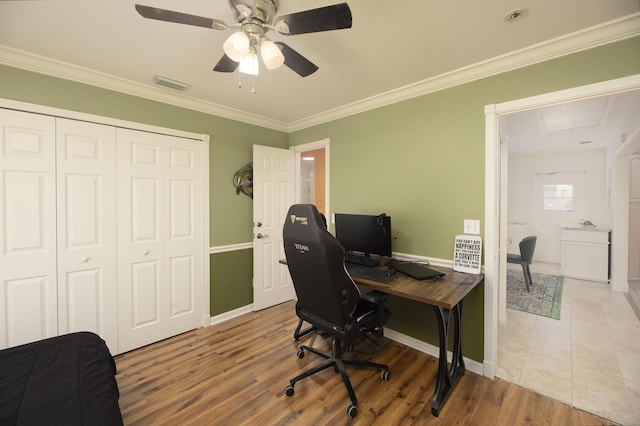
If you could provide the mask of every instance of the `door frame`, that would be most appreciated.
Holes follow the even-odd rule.
[[[506,250],[507,246],[506,227],[506,207],[501,202],[502,198],[501,171],[504,167],[506,143],[501,143],[499,117],[503,115],[583,99],[640,89],[640,74],[559,91],[497,104],[485,105],[485,256],[484,275],[485,300],[484,311],[484,375],[493,379],[497,370],[498,314],[500,308],[499,297],[500,288],[506,284]],[[622,212],[620,206],[628,195],[624,193],[625,171],[627,182],[629,177],[628,164],[626,168],[617,166],[614,172],[615,186],[612,191],[614,199],[614,215],[612,235],[612,267],[611,280],[612,290],[625,291],[628,286],[626,279],[628,264],[628,211]],[[640,145],[640,136],[637,130],[616,154],[613,165],[620,166],[629,155],[632,146]]]
[[[295,151],[296,177],[296,197],[295,195],[296,202],[300,202],[301,180],[301,169],[300,164],[302,160],[301,157],[301,153],[308,151],[324,148],[325,152],[325,215],[329,221],[331,216],[330,199],[330,138],[326,138],[321,140],[304,144],[292,146],[288,149]]]

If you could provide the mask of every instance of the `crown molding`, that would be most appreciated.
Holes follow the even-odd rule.
[[[284,132],[292,132],[416,97],[555,58],[640,35],[640,13],[633,14],[503,55],[364,99],[290,123],[285,123],[221,105],[176,94],[159,91],[153,86],[135,82],[104,73],[5,46],[0,44],[0,64],[6,65],[38,73],[104,88],[225,118]]]
[[[50,76],[74,81],[106,89],[120,92],[184,108],[280,131],[287,132],[289,127],[285,123],[222,105],[172,93],[160,92],[156,86],[139,83],[101,72],[9,47],[4,45],[0,45],[0,64],[6,65]]]
[[[289,131],[292,132],[402,101],[438,91],[498,74],[603,45],[630,38],[640,35],[640,13],[635,13],[630,15],[537,44],[424,80],[358,101],[300,120],[289,123]]]

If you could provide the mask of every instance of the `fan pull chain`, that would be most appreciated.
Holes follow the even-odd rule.
[[[251,89],[251,93],[254,94],[257,92],[255,88],[255,76],[251,76],[251,81],[252,85]],[[242,88],[242,81],[241,74],[243,73],[238,72],[238,88]]]

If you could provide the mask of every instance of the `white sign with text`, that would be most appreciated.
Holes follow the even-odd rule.
[[[480,236],[462,235],[458,235],[455,240],[455,244],[453,265],[453,269],[456,271],[476,274],[481,272],[481,267],[482,238]]]

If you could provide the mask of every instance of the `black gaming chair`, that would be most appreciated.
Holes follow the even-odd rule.
[[[323,363],[291,379],[285,390],[286,396],[293,396],[296,382],[331,367],[341,375],[352,403],[347,406],[347,412],[351,418],[357,414],[357,399],[344,366],[366,367],[381,370],[381,376],[384,381],[389,379],[388,365],[359,360],[343,359],[343,354],[345,350],[362,339],[369,333],[377,333],[389,317],[389,312],[386,308],[381,310],[376,303],[362,299],[359,290],[344,267],[344,248],[324,227],[321,216],[315,206],[310,204],[299,204],[290,206],[283,229],[283,240],[287,263],[297,296],[296,312],[299,318],[311,324],[314,328],[333,339],[331,355],[307,346],[300,346],[297,354],[299,358],[303,358],[306,350],[326,359]]]
[[[312,325],[303,330],[302,328],[304,321],[302,318],[299,318],[298,324],[293,334],[294,340],[298,340],[302,337],[310,333],[317,331],[317,329]],[[320,213],[320,214],[324,228],[327,229],[327,222],[325,214]]]

